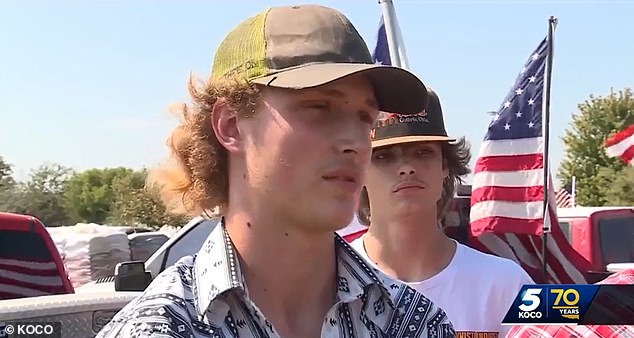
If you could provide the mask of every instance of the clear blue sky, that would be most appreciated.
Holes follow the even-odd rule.
[[[242,20],[270,5],[297,4],[285,1],[77,1],[5,1],[0,1],[0,156],[14,165],[18,178],[24,179],[30,170],[45,162],[55,162],[78,170],[118,166],[137,168],[154,165],[165,158],[164,139],[176,120],[166,112],[169,104],[186,99],[186,81],[191,71],[204,78],[209,74],[214,50],[226,33]],[[634,43],[630,41],[634,33],[634,2],[624,1],[421,1],[394,0],[395,6],[412,70],[440,94],[449,133],[470,139],[475,157],[489,121],[485,112],[498,108],[525,60],[547,32],[547,19],[551,14],[559,18],[555,39],[551,112],[551,161],[555,171],[564,153],[561,138],[580,102],[591,94],[604,95],[611,91],[634,86]],[[315,1],[339,9],[349,17],[364,37],[369,47],[373,48],[381,10],[376,0]]]

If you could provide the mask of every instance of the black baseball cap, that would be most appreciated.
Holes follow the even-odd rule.
[[[445,128],[442,110],[440,100],[436,92],[428,87],[428,103],[426,107],[417,114],[408,115],[389,113],[384,113],[377,121],[371,133],[372,147],[374,148],[403,143],[427,141],[443,141],[452,142],[457,140],[448,136]]]

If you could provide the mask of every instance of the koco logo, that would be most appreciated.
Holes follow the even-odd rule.
[[[529,288],[524,291],[522,298],[522,303],[518,307],[520,311],[517,316],[520,318],[530,318],[537,319],[542,318],[543,315],[541,311],[534,311],[540,306],[541,302],[541,298],[540,296],[542,292],[542,288]]]

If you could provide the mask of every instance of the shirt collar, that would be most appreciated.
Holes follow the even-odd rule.
[[[224,219],[221,219],[213,229],[208,237],[203,244],[194,261],[193,276],[193,293],[195,298],[196,308],[199,316],[203,317],[205,313],[212,305],[219,295],[231,290],[240,290],[244,293],[245,285],[236,254],[224,225]]]
[[[197,254],[194,261],[193,292],[198,314],[201,318],[214,306],[214,302],[220,295],[233,290],[246,294],[246,287],[237,256],[224,225],[223,218],[213,229]],[[382,299],[393,309],[395,308],[393,300],[385,286],[386,277],[363,260],[345,240],[335,233],[334,236],[337,261],[338,283],[338,297],[340,301],[348,303],[361,298],[366,309],[366,304],[370,304]]]
[[[335,241],[337,253],[338,275],[339,283],[338,296],[341,301],[348,302],[366,296],[370,293],[380,293],[376,295],[387,300],[389,305],[394,308],[393,300],[385,286],[387,282],[392,282],[376,269],[370,266],[344,239],[335,233]]]

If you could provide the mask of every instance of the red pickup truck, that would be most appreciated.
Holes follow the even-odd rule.
[[[46,295],[74,293],[74,289],[69,279],[64,264],[54,243],[42,222],[36,218],[32,216],[0,212],[0,300],[40,296]]]
[[[634,262],[634,207],[628,206],[612,206],[610,207],[584,207],[558,208],[557,213],[559,226],[572,248],[584,258],[590,265],[588,271],[582,271],[590,284],[603,279],[612,273],[618,271],[620,266],[628,266]],[[458,219],[453,222],[460,226],[451,228],[451,236],[461,241],[468,243],[469,230],[470,186],[462,186],[454,200],[453,207],[454,215],[458,215]]]

